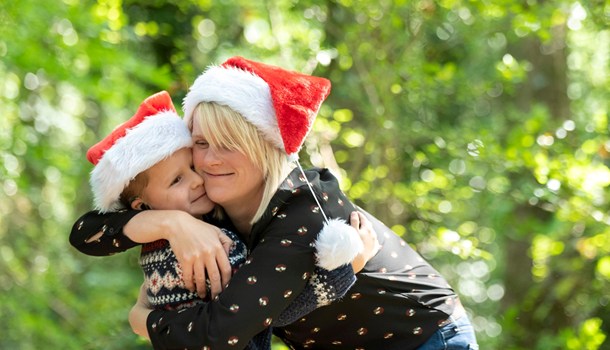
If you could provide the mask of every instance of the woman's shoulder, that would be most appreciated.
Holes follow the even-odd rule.
[[[296,189],[308,189],[310,186],[315,189],[328,189],[340,191],[339,181],[332,171],[326,168],[318,168],[316,167],[303,170],[297,167],[291,171],[284,181],[280,184],[278,193],[285,191],[289,191],[293,194],[297,194],[301,193]]]
[[[337,177],[328,168],[310,168],[306,170],[295,168],[287,177],[281,185],[275,195],[270,202],[268,210],[274,213],[277,209],[299,203],[300,206],[310,202],[326,207],[330,198],[341,204],[349,202],[348,198],[342,191]]]

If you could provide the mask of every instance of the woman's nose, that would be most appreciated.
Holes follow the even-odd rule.
[[[201,173],[207,168],[211,166],[217,165],[221,163],[221,161],[216,152],[212,150],[208,149],[198,149],[194,148],[193,151],[193,162],[197,171]]]
[[[212,148],[211,147],[204,151],[204,164],[210,166],[217,165],[221,163],[221,157],[220,157],[218,152]]]

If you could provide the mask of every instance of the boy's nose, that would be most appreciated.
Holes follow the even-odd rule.
[[[193,170],[191,173],[191,186],[192,188],[196,188],[203,185],[204,183],[204,181],[202,177]]]

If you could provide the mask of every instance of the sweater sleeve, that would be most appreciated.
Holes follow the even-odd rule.
[[[282,327],[294,322],[321,306],[327,305],[342,298],[356,281],[355,275],[351,265],[347,264],[332,270],[326,270],[317,266],[305,288],[286,309],[282,311],[273,325]]]
[[[130,210],[122,210],[117,212],[111,212],[103,214],[97,211],[91,211],[83,215],[74,224],[69,239],[71,245],[84,254],[95,256],[105,256],[124,251],[140,244],[135,242],[124,235],[123,230],[128,221],[142,211]]]
[[[200,349],[206,346],[212,349],[243,349],[255,335],[271,325],[274,321],[303,290],[314,271],[314,241],[323,224],[322,217],[319,212],[309,210],[315,204],[309,195],[289,198],[262,230],[260,240],[251,253],[245,264],[237,271],[226,288],[216,300],[178,311],[153,310],[147,320],[148,333],[155,349],[185,348],[190,349]]]

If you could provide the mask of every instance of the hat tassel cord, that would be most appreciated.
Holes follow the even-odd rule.
[[[318,199],[305,173],[298,160],[296,160],[296,163],[308,186],[322,214],[324,218],[325,223],[328,224],[329,220],[324,211],[321,204]]]

